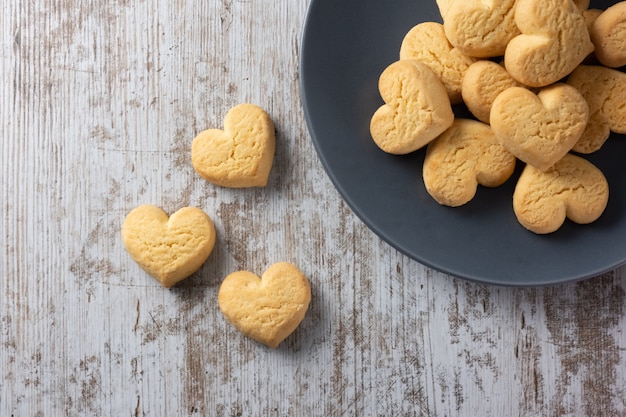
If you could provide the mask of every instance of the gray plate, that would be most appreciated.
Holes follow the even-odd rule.
[[[512,193],[521,168],[521,162],[513,177],[502,186],[494,189],[480,188],[474,200],[459,209],[439,206],[426,192],[421,177],[424,150],[405,156],[388,155],[377,148],[369,135],[369,119],[382,102],[377,89],[378,77],[386,66],[397,60],[401,41],[410,28],[423,21],[441,21],[434,1],[402,0],[311,0],[302,36],[300,70],[302,102],[309,130],[320,159],[332,181],[349,206],[364,223],[390,245],[419,262],[446,273],[468,280],[491,284],[514,286],[543,286],[575,281],[601,274],[626,262],[626,137],[614,134],[601,151],[586,157],[604,172],[611,188],[609,204],[601,219],[590,225],[577,225],[567,221],[556,233],[540,236],[525,230],[517,221],[512,209]],[[604,8],[613,2],[592,2],[591,7]],[[455,109],[457,116],[470,116],[466,109],[460,107]]]

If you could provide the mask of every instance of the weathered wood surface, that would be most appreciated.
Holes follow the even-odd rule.
[[[522,289],[490,287],[461,281],[429,269],[396,252],[367,229],[344,204],[326,176],[311,145],[299,101],[298,76],[299,36],[308,2],[276,1],[44,1],[4,0],[0,18],[0,123],[2,127],[0,181],[0,416],[124,416],[191,415],[340,416],[344,415],[491,416],[626,416],[625,268],[586,281],[552,288]],[[157,204],[170,213],[188,204],[201,207],[214,217],[219,235],[215,251],[199,272],[172,291],[163,289],[130,261],[120,241],[120,225],[129,210],[142,203]],[[314,293],[310,311],[299,329],[275,351],[241,337],[223,318],[215,302],[222,277],[243,268],[260,274],[270,263],[283,260],[294,262],[309,275]],[[190,142],[199,130],[220,126],[225,112],[239,102],[253,102],[266,108],[276,123],[278,150],[268,188],[257,190],[216,189],[196,176],[190,163]]]

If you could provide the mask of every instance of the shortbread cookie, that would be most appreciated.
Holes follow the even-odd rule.
[[[451,125],[454,119],[454,115],[444,86],[429,66],[421,62],[412,60],[402,60],[389,65],[382,73],[379,80],[379,90],[385,104],[379,108],[371,118],[370,129],[371,135],[374,141],[383,151],[393,154],[406,154],[414,151],[424,146],[436,137]]]
[[[467,56],[451,45],[447,38],[442,24],[434,22],[425,22],[414,26],[405,36],[400,47],[400,60],[416,60],[426,63],[440,79],[446,89],[451,103],[456,104],[462,102],[461,91],[461,83],[466,70],[476,59]]]
[[[486,60],[481,60],[472,64],[468,69],[463,79],[462,88],[463,101],[473,115],[478,119],[486,123],[490,123],[490,116],[491,108],[495,99],[500,93],[508,88],[516,86],[521,87],[523,86],[510,76],[506,70],[500,65],[492,61]]]
[[[626,82],[626,74],[614,69],[598,66],[581,65],[568,77],[567,82],[578,90],[588,102],[590,111],[589,121],[582,136],[572,149],[577,152],[588,154],[599,150],[609,137],[611,131],[622,134],[626,133]]]
[[[209,182],[221,186],[234,188],[257,187],[263,187],[267,184],[275,152],[275,127],[269,115],[261,108],[252,104],[241,104],[232,108],[226,115],[224,122],[224,130],[212,129],[202,131],[192,142],[192,164],[197,173]]]
[[[595,54],[601,64],[613,68],[617,68],[626,65],[626,1],[622,1],[608,8],[595,19],[590,31],[591,39],[595,47]]]
[[[520,87],[512,87],[499,94],[493,104],[490,117],[492,129],[505,148],[521,160],[541,171],[546,170],[565,155],[581,137],[589,118],[589,107],[585,99],[578,90],[564,83],[558,83],[543,89],[536,95],[527,89]]]
[[[220,287],[218,295],[219,308],[230,323],[244,335],[270,347],[275,348],[298,327],[305,315],[311,299],[311,292],[309,283],[305,275],[294,265],[285,262],[281,262],[270,266],[260,278],[251,272],[241,271],[232,273],[225,278]]]
[[[122,227],[122,237],[123,243],[131,257],[140,267],[157,280],[166,288],[170,288],[196,271],[208,258],[214,247],[216,236],[214,224],[211,218],[202,210],[194,207],[186,207],[179,210],[169,217],[162,209],[151,205],[142,205],[132,210],[127,216]]]
[[[516,0],[493,0],[489,1],[479,0],[453,1],[447,8],[444,20],[445,33],[451,44],[464,54],[470,56],[484,58],[500,56],[504,54],[507,44],[511,39],[519,34],[515,21],[515,8]]]
[[[428,145],[423,167],[423,181],[428,192],[439,204],[455,207],[465,204],[474,198],[479,184],[488,187],[495,187],[504,183],[513,173],[517,159],[505,149],[499,142],[488,125],[478,121],[467,119],[456,119],[452,126]]]
[[[504,57],[505,67],[510,74],[519,82],[529,87],[542,87],[557,82],[574,70],[594,49],[583,17],[580,11],[571,0],[518,0],[515,13],[515,22],[522,33],[511,40],[507,46]]]
[[[551,168],[542,172],[529,165],[525,167],[519,179],[514,192],[513,201],[513,208],[519,222],[527,229],[538,234],[546,234],[558,230],[567,218],[578,224],[588,224],[598,219],[604,211],[608,203],[609,191],[607,180],[601,171],[587,160],[572,154],[567,154]]]

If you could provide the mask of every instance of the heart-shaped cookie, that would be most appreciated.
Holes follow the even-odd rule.
[[[164,287],[169,288],[192,274],[206,261],[213,249],[215,243],[216,235],[213,221],[203,210],[193,207],[186,207],[179,210],[169,217],[162,209],[151,205],[142,205],[132,210],[127,216],[122,227],[122,239],[125,247],[133,260],[143,269],[161,283]]]
[[[588,161],[578,156],[567,154],[551,168],[543,172],[527,165],[520,176],[514,192],[513,201],[513,208],[519,222],[527,229],[538,234],[546,234],[558,230],[567,218],[578,224],[588,224],[598,219],[604,211],[608,203],[609,189],[607,180],[601,171]]]
[[[224,130],[212,129],[202,131],[192,142],[192,164],[197,173],[209,182],[221,186],[234,188],[257,187],[263,187],[267,184],[275,152],[275,127],[269,115],[261,108],[252,104],[240,104],[229,110],[224,120]]]
[[[387,153],[396,154],[406,154],[414,151],[424,146],[436,137],[451,125],[454,119],[451,105],[443,85],[431,68],[422,62],[411,60],[402,60],[391,64],[382,73],[379,80],[379,90],[385,104],[378,109],[371,118],[370,125],[371,136],[378,147]]]
[[[518,82],[531,87],[543,87],[559,81],[573,71],[594,49],[586,24],[581,12],[571,0],[517,0],[515,12],[515,21],[522,34],[513,38],[508,44],[505,51],[504,62],[507,70]]]
[[[476,118],[485,123],[490,123],[490,116],[491,108],[496,97],[502,92],[510,87],[517,86],[521,87],[522,85],[512,78],[502,66],[495,62],[488,60],[481,60],[472,64],[465,73],[462,84],[462,92],[463,100],[470,111]]]
[[[244,335],[270,347],[275,348],[296,329],[303,319],[310,303],[311,295],[310,285],[305,275],[295,266],[286,262],[280,262],[272,265],[264,272],[261,278],[250,272],[244,271],[235,272],[227,276],[221,284],[218,295],[219,308],[229,322]]]
[[[495,187],[504,183],[513,173],[517,159],[505,149],[499,142],[488,125],[478,121],[467,119],[456,119],[451,127],[428,145],[423,167],[423,180],[428,192],[439,204],[455,207],[465,204],[471,200],[476,193],[478,184],[489,187]]]
[[[591,39],[595,47],[595,54],[598,60],[607,67],[616,68],[626,65],[626,1],[621,1],[608,8],[604,11],[596,18],[591,27],[590,32]]]
[[[447,39],[443,25],[436,22],[424,22],[415,26],[408,31],[402,41],[399,54],[400,60],[416,60],[427,64],[434,72],[443,84],[446,90],[451,103],[456,104],[462,102],[461,91],[461,85],[464,74],[467,69],[475,60],[454,47]]]
[[[508,42],[515,36],[520,34],[515,22],[515,8],[516,0],[466,0],[452,2],[447,8],[444,18],[444,27],[446,35],[451,44],[467,56],[486,58],[500,56],[504,54]]]
[[[493,104],[490,116],[491,127],[498,138],[508,151],[526,163],[540,170],[546,170],[570,151],[585,129],[589,116],[589,107],[584,97],[572,86],[562,83],[557,83],[541,90],[537,95],[523,87],[511,87],[499,94]]]
[[[609,137],[611,131],[622,134],[626,133],[626,93],[626,74],[620,71],[600,66],[589,66],[581,65],[575,69],[566,82],[578,90],[588,102],[590,111],[590,119],[582,136],[574,146],[573,151],[588,154],[599,150]]]

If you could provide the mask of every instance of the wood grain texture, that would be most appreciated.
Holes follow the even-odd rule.
[[[189,415],[342,416],[346,415],[411,416],[626,416],[625,267],[586,281],[550,288],[520,289],[490,287],[458,280],[422,266],[395,251],[366,228],[342,201],[324,172],[309,139],[299,101],[298,76],[299,37],[308,2],[222,1],[46,1],[8,0],[0,17],[0,124],[2,131],[0,150],[0,416],[128,416]],[[275,261],[292,261],[309,276],[314,298],[302,325],[275,351],[242,337],[223,319],[216,302],[220,280],[235,270],[246,269],[259,274]],[[186,205],[201,207],[214,218],[218,234],[215,251],[196,275],[167,291],[130,260],[121,243],[120,226],[127,212],[141,204],[157,204],[169,214]],[[199,130],[220,126],[228,108],[245,101],[265,107],[277,126],[277,155],[267,189],[232,190],[215,188],[196,175],[190,163],[190,142]]]

